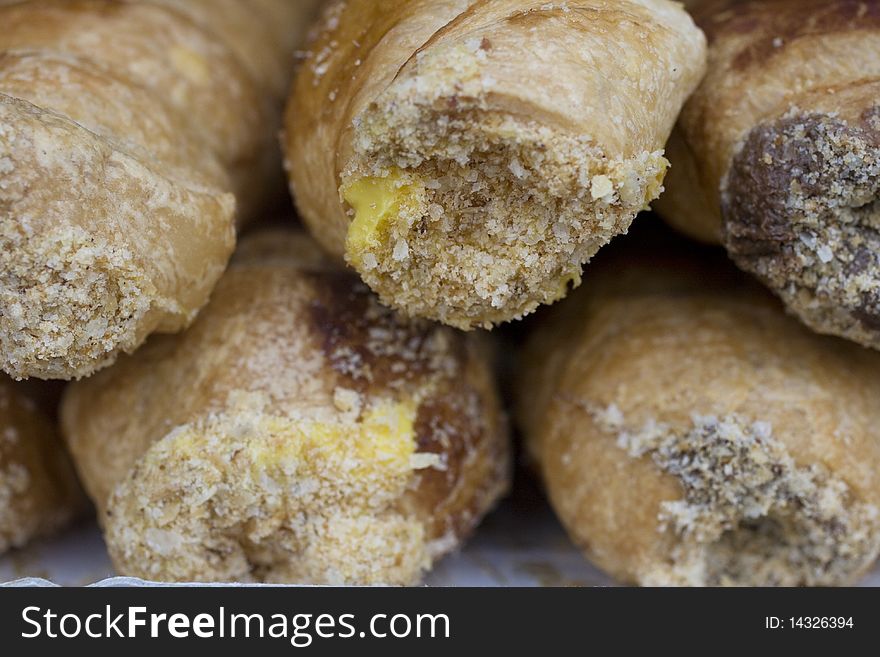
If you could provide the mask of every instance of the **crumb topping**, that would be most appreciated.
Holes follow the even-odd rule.
[[[104,515],[108,546],[120,572],[161,581],[252,581],[345,584],[412,584],[441,555],[460,544],[505,490],[508,482],[509,445],[490,373],[489,356],[479,338],[422,320],[407,320],[381,304],[354,274],[281,258],[248,240],[218,287],[215,298],[188,332],[173,341],[156,341],[120,366],[79,384],[77,404],[95,395],[88,388],[122,389],[121,398],[149,399],[131,418],[128,404],[105,398],[105,413],[131,429],[123,438],[128,452],[87,474]],[[89,454],[103,450],[108,423],[92,416],[71,440],[80,462],[93,464]],[[291,233],[266,234],[279,253],[296,253]]]
[[[640,153],[630,158],[614,158],[601,151],[588,135],[572,135],[529,120],[490,111],[485,103],[495,84],[482,65],[487,53],[478,38],[448,54],[444,49],[442,67],[430,51],[418,56],[418,74],[396,82],[354,120],[356,157],[342,175],[341,195],[358,208],[347,245],[347,259],[386,303],[413,315],[432,318],[462,329],[484,327],[524,316],[543,304],[554,302],[566,296],[570,283],[579,283],[582,265],[615,236],[625,232],[635,216],[660,194],[667,163],[661,151]],[[362,233],[363,192],[355,196],[351,190],[364,188],[365,181],[387,181],[384,198],[372,193],[369,205],[382,216],[365,223],[375,228],[366,239]],[[448,67],[455,67],[456,92],[446,96]]]
[[[72,228],[26,239],[11,222],[0,221],[0,339],[5,367],[12,376],[27,377],[38,369],[45,378],[67,378],[73,369],[78,372],[87,371],[114,358],[118,349],[132,349],[141,337],[138,328],[154,303],[161,302],[151,284],[124,248],[116,248],[81,229]]]
[[[813,330],[847,337],[867,346],[880,347],[880,281],[875,273],[880,265],[880,130],[877,123],[880,106],[866,111],[862,125],[850,123],[832,115],[805,114],[794,108],[778,122],[761,125],[750,133],[736,157],[723,189],[724,240],[737,264],[764,280]]]
[[[771,424],[731,415],[721,417],[693,415],[691,427],[682,431],[652,420],[637,428],[627,427],[621,411],[614,406],[592,413],[602,432],[617,436],[617,445],[634,458],[650,458],[656,466],[679,481],[683,497],[662,502],[657,529],[675,540],[670,561],[640,574],[644,584],[816,586],[849,583],[873,563],[880,551],[880,509],[857,499],[845,482],[818,464],[799,466],[774,434]]]
[[[334,584],[361,583],[409,584],[418,580],[433,556],[431,540],[421,519],[401,502],[416,472],[439,465],[436,455],[418,452],[414,425],[416,404],[376,399],[358,418],[341,416],[333,421],[272,414],[267,397],[243,392],[231,395],[228,410],[179,428],[154,445],[112,496],[105,521],[113,554],[127,572],[180,580],[273,581]]]

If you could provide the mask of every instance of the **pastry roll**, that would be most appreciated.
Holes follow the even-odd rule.
[[[62,406],[65,434],[88,492],[98,507],[111,557],[121,574],[163,581],[251,581],[340,584],[412,584],[442,555],[457,547],[508,486],[509,444],[484,341],[435,325],[401,319],[380,305],[356,277],[324,262],[315,243],[294,232],[272,231],[246,240],[196,324],[182,335],[155,337],[134,355],[90,379],[71,385]]]
[[[872,566],[880,551],[880,416],[875,395],[880,386],[880,355],[839,339],[817,336],[786,315],[776,300],[727,266],[719,254],[708,260],[664,245],[665,256],[624,249],[590,267],[587,287],[544,324],[537,325],[520,368],[518,413],[553,506],[575,542],[600,567],[621,581],[643,585],[851,585]]]
[[[57,433],[53,410],[44,401],[53,395],[47,391],[22,383],[16,383],[0,374],[0,554],[12,548],[21,548],[32,539],[48,535],[63,528],[86,509],[86,500],[78,484],[72,467]]]
[[[837,0],[705,0],[694,5],[695,17],[710,39],[709,74],[685,107],[668,149],[672,165],[666,193],[656,206],[672,225],[699,239],[723,244],[739,267],[757,276],[781,298],[789,310],[817,332],[841,336],[870,347],[880,348],[880,239],[876,230],[880,205],[880,3]]]
[[[705,38],[678,4],[664,0],[632,0],[547,2],[543,0],[350,0],[332,5],[323,18],[294,86],[284,137],[292,187],[303,218],[318,241],[335,256],[346,259],[385,303],[412,316],[431,318],[462,329],[485,327],[519,317],[565,296],[580,280],[581,266],[614,236],[626,231],[633,217],[660,194],[667,165],[662,150],[683,102],[704,72]]]
[[[0,8],[0,248],[0,368],[15,377],[70,379],[85,376],[112,362],[120,351],[133,351],[151,332],[176,332],[189,324],[212,290],[233,249],[236,214],[243,222],[252,215],[280,183],[278,149],[273,146],[294,49],[318,0],[262,0],[246,3],[230,0],[2,0]]]

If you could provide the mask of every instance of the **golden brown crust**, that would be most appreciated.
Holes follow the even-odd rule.
[[[263,0],[244,14],[241,3],[173,0],[34,0],[0,4],[0,161],[0,306],[8,310],[0,314],[0,368],[18,378],[72,378],[85,376],[112,362],[119,352],[133,350],[153,331],[175,332],[188,325],[208,297],[234,246],[234,218],[249,219],[271,193],[278,165],[274,140],[295,41],[317,1]]]
[[[789,310],[816,331],[842,336],[870,347],[880,347],[880,294],[875,229],[880,193],[880,105],[876,102],[880,82],[880,5],[876,1],[727,0],[695,3],[695,18],[710,40],[709,73],[682,113],[677,132],[680,137],[666,195],[656,206],[673,225],[691,235],[723,243],[740,267],[755,274],[782,298]]]
[[[518,412],[555,508],[574,539],[598,565],[621,580],[643,584],[831,585],[853,583],[872,565],[880,550],[880,445],[875,430],[878,419],[872,391],[880,382],[880,356],[845,342],[813,335],[787,316],[773,300],[713,256],[701,261],[694,248],[663,245],[665,257],[624,249],[592,266],[590,285],[536,330],[521,369]]]
[[[326,13],[299,74],[290,101],[285,144],[293,189],[303,217],[318,241],[335,256],[346,259],[386,303],[410,315],[431,318],[461,328],[487,327],[532,312],[539,304],[557,301],[579,277],[582,264],[614,236],[626,231],[633,217],[660,193],[666,163],[661,151],[683,100],[696,84],[703,67],[704,38],[678,6],[664,0],[547,3],[534,0],[506,0],[488,3],[469,0],[349,1],[335,3]]]
[[[53,412],[44,408],[47,399],[55,396],[48,391],[28,384],[15,383],[0,374],[0,554],[11,548],[21,548],[30,541],[62,529],[85,510],[86,502],[54,425]]]
[[[323,260],[313,242],[295,233],[272,231],[247,238],[198,321],[182,336],[154,338],[134,356],[122,359],[114,368],[71,386],[63,406],[63,428],[88,491],[99,507],[112,557],[121,573],[163,580],[359,583],[414,583],[438,556],[458,546],[507,486],[509,461],[506,426],[494,386],[487,348],[479,336],[466,337],[424,322],[402,320],[381,305],[358,279]]]

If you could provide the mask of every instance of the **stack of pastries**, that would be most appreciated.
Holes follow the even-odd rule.
[[[642,585],[845,585],[856,582],[880,557],[880,417],[873,400],[880,369],[880,0],[564,0],[261,0],[245,4],[233,0],[0,0],[0,265],[0,510],[0,552],[58,531],[94,506],[117,572],[154,581],[416,585],[441,557],[459,548],[511,487],[514,426],[522,434],[522,460],[539,477],[562,524],[590,560],[621,582]],[[515,371],[513,394],[503,400],[497,383],[500,358]],[[302,226],[284,207],[284,171]],[[497,335],[519,348],[502,355]]]

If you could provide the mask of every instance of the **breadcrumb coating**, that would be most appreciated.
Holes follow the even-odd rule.
[[[877,276],[880,241],[880,105],[863,115],[864,127],[859,127],[832,115],[800,112],[796,107],[778,121],[759,126],[751,132],[735,160],[722,193],[723,224],[722,239],[738,265],[762,278],[783,300],[789,309],[815,331],[843,336],[867,346],[880,348],[880,280]]]
[[[621,581],[644,585],[830,586],[855,584],[880,556],[880,448],[874,392],[880,384],[880,354],[840,339],[817,335],[789,316],[773,296],[727,261],[719,251],[706,249],[644,226],[624,244],[610,247],[591,268],[589,283],[537,325],[524,351],[517,389],[517,411],[531,454],[535,457],[552,504],[572,538],[592,561]]]
[[[633,218],[661,193],[667,163],[661,151],[641,153],[630,159],[617,160],[604,154],[589,138],[564,135],[535,123],[484,112],[477,103],[459,100],[454,116],[434,110],[436,98],[419,96],[419,90],[406,87],[378,100],[358,122],[356,149],[359,156],[342,177],[343,198],[349,185],[366,178],[384,178],[403,170],[409,197],[366,249],[348,239],[346,258],[386,303],[416,316],[429,317],[461,329],[484,328],[531,313],[540,305],[554,303],[568,294],[570,283],[580,284],[582,265],[615,236],[626,232]]]
[[[251,581],[336,584],[414,584],[437,558],[457,547],[506,490],[509,480],[510,447],[486,345],[480,335],[465,336],[429,322],[403,319],[380,303],[356,277],[329,264],[305,236],[274,230],[247,238],[205,310],[185,334],[155,339],[111,369],[69,387],[63,408],[65,434],[87,489],[99,509],[111,555],[120,573],[163,581]]]
[[[148,578],[243,580],[275,582],[368,583],[407,584],[417,579],[436,557],[423,524],[400,508],[399,500],[405,493],[415,471],[431,467],[443,469],[439,455],[415,453],[414,406],[378,401],[360,415],[329,423],[276,415],[266,411],[267,401],[254,394],[232,400],[228,411],[176,429],[148,452],[125,482],[116,488],[108,506],[108,541],[117,548],[116,563],[123,572],[141,572]]]
[[[0,350],[4,352],[5,367],[10,374],[23,378],[37,373],[44,378],[66,378],[72,374],[83,375],[114,360],[118,349],[132,350],[140,344],[144,316],[149,314],[155,299],[161,307],[161,299],[145,274],[132,260],[130,253],[97,240],[83,229],[70,229],[28,240],[6,233],[5,229],[14,227],[3,223],[0,235],[0,304],[4,308],[0,321],[4,330],[0,334]]]
[[[279,159],[273,144],[296,42],[319,0],[254,0],[246,11],[235,0],[81,0],[77,2],[25,0],[0,4],[0,202],[0,368],[15,377],[71,379],[90,375],[137,347],[153,332],[175,332],[187,327],[207,299],[233,251],[236,222],[250,219],[281,186]]]
[[[636,215],[660,195],[667,166],[662,150],[682,103],[703,74],[705,40],[679,5],[663,0],[568,1],[498,0],[493,2],[430,0],[348,0],[331,5],[318,26],[291,96],[284,140],[288,170],[299,210],[312,233],[327,250],[356,269],[384,303],[410,316],[427,318],[465,330],[483,328],[519,318],[560,299],[580,283],[582,265],[615,236],[626,232]]]
[[[616,437],[616,444],[633,458],[649,457],[658,468],[678,479],[684,494],[681,499],[662,502],[657,531],[670,533],[675,541],[672,563],[653,567],[639,574],[639,584],[650,586],[829,586],[852,583],[880,556],[880,508],[855,498],[846,483],[818,464],[798,468],[783,444],[774,439],[772,425],[731,415],[723,417],[693,415],[691,429],[681,433],[662,423],[649,421],[640,427],[628,427],[618,407],[612,406],[592,413],[601,431]]]
[[[153,329],[177,330],[188,324],[222,270],[234,243],[233,226],[221,219],[235,207],[233,197],[186,181],[172,180],[72,122],[24,102],[0,96],[0,174],[0,366],[16,378],[69,378],[85,376],[113,361],[121,350],[133,350]],[[76,198],[70,198],[68,189],[40,184],[46,174],[62,180],[80,180]],[[186,244],[208,229],[214,236],[193,251]],[[95,215],[114,214],[94,231]],[[185,261],[186,253],[201,253],[206,260]],[[153,246],[161,249],[150,258],[145,255]]]
[[[878,318],[877,234],[880,146],[880,29],[880,8],[876,3],[845,0],[706,0],[694,4],[694,18],[709,40],[709,64],[706,76],[683,109],[668,152],[672,165],[666,192],[657,203],[657,209],[673,226],[699,239],[723,244],[738,265],[764,282],[802,322],[817,332],[843,337],[868,347],[880,348],[880,325]]]

